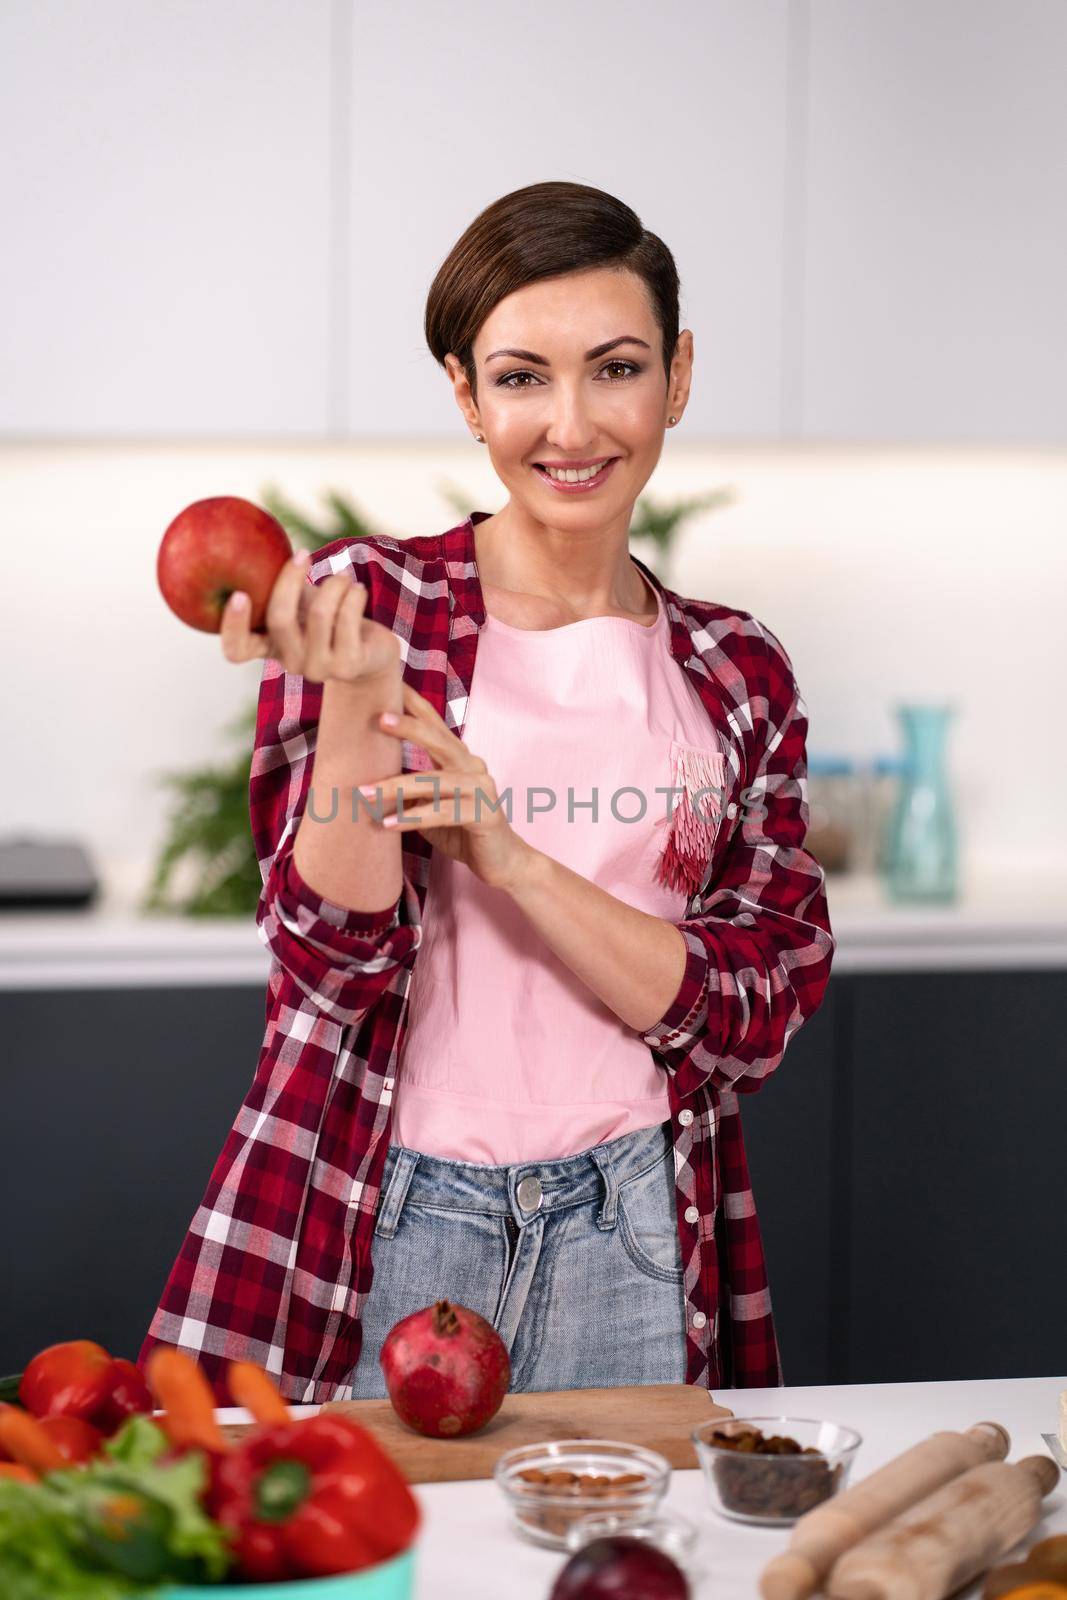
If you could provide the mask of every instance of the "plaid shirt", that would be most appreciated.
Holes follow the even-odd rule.
[[[191,1223],[138,1357],[164,1342],[196,1357],[223,1404],[227,1359],[250,1359],[274,1375],[289,1402],[320,1403],[347,1395],[361,1350],[361,1311],[373,1284],[371,1245],[387,1149],[409,980],[419,950],[433,844],[416,830],[402,834],[403,884],[391,913],[354,911],[317,895],[294,869],[293,842],[311,781],[323,687],[264,661],[250,781],[251,829],[263,880],[256,925],[272,957],[266,994],[266,1027],[256,1072]],[[667,1075],[687,1318],[687,1382],[713,1388],[780,1385],[783,1379],[737,1097],[760,1089],[778,1065],[791,1037],[823,1001],[834,949],[821,865],[803,847],[807,830],[806,709],[784,649],[773,633],[747,612],[678,596],[638,563],[667,606],[671,653],[699,693],[725,752],[726,791],[703,882],[678,922],[688,953],[677,996],[642,1037]],[[489,515],[479,513],[442,534],[396,540],[383,536],[335,540],[314,553],[307,581],[347,572],[368,588],[366,613],[399,637],[403,674],[462,738],[484,604],[476,566],[473,524]],[[404,740],[402,770],[425,770],[426,753]]]

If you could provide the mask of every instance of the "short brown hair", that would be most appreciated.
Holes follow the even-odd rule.
[[[511,191],[488,206],[468,226],[437,271],[427,297],[424,326],[427,345],[440,365],[451,351],[463,365],[472,394],[477,395],[473,346],[477,333],[495,306],[509,294],[531,283],[572,272],[601,267],[632,271],[644,280],[662,337],[664,371],[668,380],[679,333],[679,279],[673,255],[658,236],[644,229],[638,215],[621,200],[595,187],[568,181],[547,181]]]

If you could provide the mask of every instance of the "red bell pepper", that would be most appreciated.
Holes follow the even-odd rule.
[[[258,1428],[226,1453],[213,1459],[207,1503],[211,1516],[230,1531],[238,1569],[248,1579],[271,1581],[357,1571],[400,1553],[410,1545],[420,1521],[420,1509],[404,1475],[368,1431],[339,1414],[324,1413]]]

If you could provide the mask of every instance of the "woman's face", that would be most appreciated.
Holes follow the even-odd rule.
[[[667,386],[662,357],[662,341],[643,280],[632,272],[598,268],[539,282],[514,292],[496,306],[477,334],[473,349],[478,393],[475,402],[458,359],[450,352],[445,361],[460,406],[473,431],[484,435],[494,468],[512,496],[537,522],[600,523],[628,515],[660,456],[668,415],[680,418],[688,393],[692,356],[692,334],[682,330]],[[586,487],[554,487],[542,464],[575,468],[607,459],[612,463]]]

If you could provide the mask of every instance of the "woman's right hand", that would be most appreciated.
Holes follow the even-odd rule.
[[[380,679],[394,670],[400,674],[400,641],[391,630],[364,616],[368,590],[349,573],[333,574],[314,586],[306,580],[307,565],[287,560],[274,583],[266,608],[265,632],[250,630],[247,596],[243,608],[238,602],[238,592],[231,596],[222,612],[221,635],[224,657],[235,664],[266,656],[279,661],[287,673],[300,675],[313,682],[339,681],[351,683]]]

